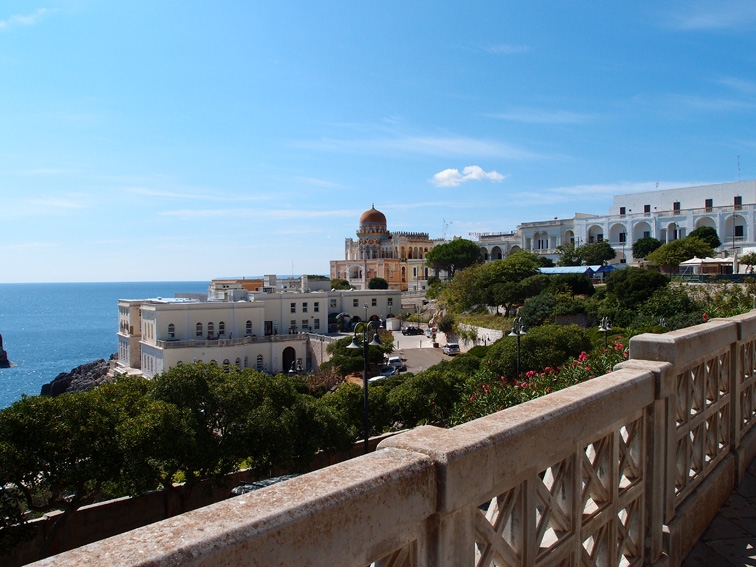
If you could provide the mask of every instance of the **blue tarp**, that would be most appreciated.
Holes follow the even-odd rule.
[[[595,267],[587,266],[565,266],[563,267],[548,267],[540,268],[539,272],[548,275],[567,274],[583,274],[590,277],[596,272]]]

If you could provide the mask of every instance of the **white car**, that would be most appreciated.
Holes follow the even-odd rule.
[[[458,343],[447,343],[443,348],[443,353],[451,356],[456,355],[460,353],[460,349]]]
[[[404,364],[400,356],[390,356],[388,359],[388,366],[392,366],[396,368],[397,372],[401,371],[404,367]]]

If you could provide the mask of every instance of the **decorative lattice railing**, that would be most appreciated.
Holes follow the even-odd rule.
[[[612,565],[678,565],[756,454],[756,330],[756,312],[662,335],[642,335],[631,339],[630,359],[607,375],[449,430],[424,426],[383,441],[376,452],[249,494],[167,520],[45,560],[40,564],[71,565],[302,565],[406,567],[441,566],[582,567]]]

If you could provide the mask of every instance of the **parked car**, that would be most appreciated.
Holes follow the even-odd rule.
[[[405,365],[400,356],[390,356],[388,360],[388,365],[396,368],[397,372],[401,371],[406,368]]]
[[[233,488],[230,495],[232,497],[255,491],[268,486],[299,476],[298,474],[289,474],[251,482],[242,481],[240,485]]]
[[[380,375],[387,377],[396,375],[398,373],[398,369],[393,365],[389,365],[381,368]]]
[[[424,334],[424,331],[418,327],[404,327],[402,330],[402,334],[405,335],[420,335]]]
[[[443,348],[443,353],[451,356],[456,355],[460,353],[460,349],[458,343],[447,343]]]
[[[431,338],[437,331],[435,327],[428,327],[425,332],[426,336],[429,338]]]

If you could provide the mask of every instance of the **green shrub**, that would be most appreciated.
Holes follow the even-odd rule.
[[[521,371],[530,370],[540,371],[547,367],[554,368],[562,364],[570,357],[577,357],[582,351],[591,351],[591,341],[586,331],[575,325],[565,326],[548,325],[529,329],[526,335],[522,335],[520,339]],[[510,380],[514,380],[516,376],[517,344],[517,338],[506,336],[489,347],[486,357],[482,360],[481,367],[487,371],[490,376],[505,377]]]

